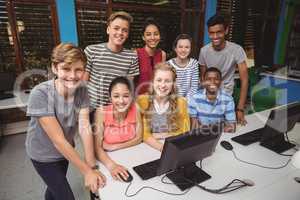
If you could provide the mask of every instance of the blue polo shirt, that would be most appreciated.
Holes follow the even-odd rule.
[[[188,105],[189,113],[190,117],[197,118],[201,124],[206,125],[218,123],[223,122],[227,122],[232,123],[236,122],[236,119],[234,102],[233,97],[221,90],[218,91],[217,97],[215,101],[211,101],[207,98],[206,93],[206,89],[201,89],[203,90],[198,90],[195,94],[188,99]]]

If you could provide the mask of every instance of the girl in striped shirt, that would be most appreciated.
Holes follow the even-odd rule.
[[[177,77],[176,81],[179,95],[184,97],[188,97],[192,95],[198,90],[199,82],[199,72],[198,65],[199,67],[198,61],[192,58],[190,58],[190,55],[192,47],[192,39],[189,35],[185,34],[182,34],[178,35],[173,44],[173,48],[176,53],[176,57],[169,60],[168,62],[176,71]]]

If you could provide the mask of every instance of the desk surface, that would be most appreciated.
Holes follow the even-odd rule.
[[[13,98],[11,98],[0,100],[0,110],[15,108],[19,108],[26,107],[28,102],[29,94],[24,92],[25,91],[14,92],[15,97]]]
[[[215,153],[211,156],[203,160],[202,165],[202,169],[211,175],[212,178],[200,184],[209,188],[219,188],[225,185],[235,178],[244,179],[249,179],[255,182],[255,186],[251,187],[245,187],[239,190],[229,193],[220,195],[209,193],[194,187],[186,194],[182,196],[172,196],[148,189],[144,189],[134,197],[128,198],[124,195],[128,183],[121,182],[113,180],[108,171],[101,165],[101,170],[107,177],[107,186],[99,191],[100,196],[102,200],[111,199],[133,199],[133,200],[145,198],[146,199],[166,199],[170,200],[191,199],[197,199],[216,200],[220,199],[231,200],[259,200],[263,199],[282,200],[299,200],[300,194],[300,184],[296,182],[292,179],[296,176],[300,176],[300,170],[296,169],[290,164],[284,168],[275,170],[265,169],[242,163],[236,160],[231,152],[224,149],[219,145],[217,145]],[[255,113],[247,116],[248,125],[238,128],[237,134],[223,133],[220,140],[225,140],[230,141],[233,146],[236,153],[239,158],[250,162],[274,167],[284,165],[289,158],[284,156],[281,156],[263,147],[256,143],[245,147],[230,140],[231,137],[262,127],[266,121],[269,111],[264,111],[259,113]],[[144,181],[133,171],[132,167],[156,159],[160,158],[160,153],[143,143],[133,147],[109,153],[114,160],[128,168],[133,177],[133,182],[129,189],[129,194],[133,194],[143,186],[149,186],[173,193],[182,193],[176,186],[163,184],[161,181],[161,176]],[[290,150],[285,153],[294,153],[296,150]]]

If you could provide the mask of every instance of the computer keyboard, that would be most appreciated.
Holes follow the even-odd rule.
[[[0,100],[11,98],[15,97],[14,94],[8,93],[0,93]]]
[[[133,170],[144,180],[146,180],[154,177],[157,176],[157,170],[160,163],[160,159],[158,159],[147,163],[145,163],[141,165],[133,167]]]
[[[257,142],[261,140],[262,134],[264,132],[265,128],[264,126],[263,128],[257,129],[253,131],[237,136],[232,138],[231,139],[236,142],[243,145],[247,145]]]

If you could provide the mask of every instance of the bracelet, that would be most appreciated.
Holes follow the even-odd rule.
[[[236,112],[237,111],[244,113],[244,109],[236,108]]]
[[[95,165],[91,168],[94,170],[98,170],[99,168],[99,166],[97,165]]]

